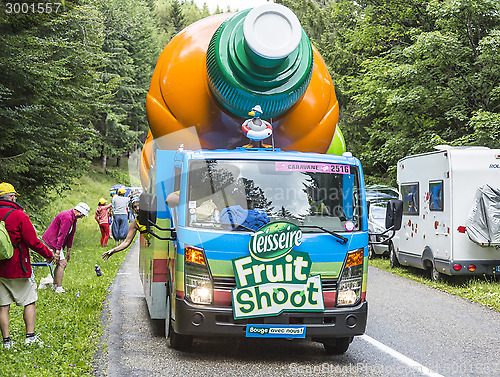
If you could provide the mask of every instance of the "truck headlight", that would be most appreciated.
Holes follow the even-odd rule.
[[[348,252],[347,258],[338,283],[337,300],[337,306],[352,306],[357,304],[361,298],[363,274],[363,248]]]
[[[185,283],[185,297],[193,303],[198,304],[211,304],[213,297],[213,286],[205,256],[203,250],[195,247],[187,246],[185,248],[184,279]]]

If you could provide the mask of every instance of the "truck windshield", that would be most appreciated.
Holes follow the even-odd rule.
[[[245,160],[192,160],[189,167],[187,222],[189,227],[243,231],[256,230],[267,223],[277,221],[287,221],[302,227],[303,232],[341,232],[359,230],[361,226],[361,218],[358,170],[356,166],[340,164],[279,161]]]

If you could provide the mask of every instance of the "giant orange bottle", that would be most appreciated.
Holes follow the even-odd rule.
[[[260,105],[263,111],[261,118],[268,120],[273,126],[274,145],[284,150],[289,150],[340,154],[345,150],[343,138],[337,126],[339,112],[333,84],[325,64],[319,53],[311,44],[294,13],[284,6],[276,4],[266,4],[255,8],[244,10],[235,14],[221,14],[205,18],[186,28],[173,38],[160,55],[153,76],[146,104],[150,132],[142,154],[141,177],[144,186],[147,176],[152,148],[148,144],[154,139],[159,148],[176,149],[181,142],[186,148],[202,148],[207,149],[226,148],[230,149],[247,143],[240,128],[253,106]]]

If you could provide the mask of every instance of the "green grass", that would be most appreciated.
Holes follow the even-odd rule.
[[[446,279],[450,281],[436,282],[432,281],[424,275],[424,271],[419,269],[402,267],[391,269],[388,259],[376,258],[369,261],[370,265],[412,280],[417,281],[428,286],[456,295],[496,310],[500,312],[500,286],[499,282],[492,279],[481,278],[461,279]]]
[[[25,335],[25,329],[22,317],[22,309],[12,304],[10,312],[11,321],[10,328],[11,339],[18,343],[12,350],[0,349],[0,375],[5,376],[48,376],[53,377],[90,375],[92,371],[92,361],[97,349],[103,330],[100,318],[108,288],[112,282],[126,254],[125,252],[117,254],[104,263],[101,258],[102,252],[108,249],[100,247],[100,232],[94,214],[100,197],[109,198],[109,187],[118,182],[117,178],[125,176],[125,170],[117,173],[107,174],[96,169],[91,171],[84,177],[71,184],[72,189],[61,196],[54,195],[50,205],[38,214],[40,219],[53,219],[57,213],[74,207],[78,202],[83,201],[90,205],[91,209],[88,217],[78,221],[71,257],[65,272],[63,283],[66,293],[58,295],[51,290],[38,290],[39,298],[36,304],[37,316],[35,332],[39,333],[44,343],[43,347],[26,347],[23,343]],[[37,268],[35,276],[37,283],[50,272],[48,268]],[[102,277],[97,277],[94,268],[97,263],[102,271]],[[114,240],[110,238],[108,245],[114,247]],[[44,230],[47,224],[36,227]]]

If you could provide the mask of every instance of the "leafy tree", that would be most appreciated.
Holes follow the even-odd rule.
[[[426,152],[438,144],[497,146],[499,103],[499,55],[500,3],[492,0],[408,0],[342,0],[330,1],[298,0],[277,0],[296,13],[313,44],[317,47],[330,70],[340,107],[340,123],[349,149],[362,159],[368,181],[384,181],[388,183],[395,178],[395,168],[397,160],[408,154]]]
[[[199,9],[192,1],[184,2],[180,2],[177,0],[157,0],[154,14],[157,21],[158,28],[161,30],[160,40],[163,47],[178,33],[185,27],[203,17]]]
[[[311,40],[313,44],[317,47],[322,35],[327,32],[328,28],[329,18],[324,5],[312,0],[280,0],[275,2],[285,6],[292,10],[296,15],[300,21],[302,26]]]
[[[173,27],[176,33],[177,33],[182,30],[185,26],[185,19],[182,10],[181,6],[178,0],[174,0],[172,3],[170,12],[171,24]]]
[[[488,0],[464,1],[438,0],[401,2],[397,0],[364,0],[360,1],[341,1],[330,4],[332,18],[330,24],[337,30],[322,38],[325,44],[345,51],[344,57],[335,53],[326,54],[326,60],[333,72],[332,76],[338,92],[340,87],[341,123],[349,148],[362,158],[367,174],[393,180],[397,160],[405,155],[427,151],[437,144],[460,144],[480,143],[487,146],[496,146],[494,139],[486,136],[498,134],[498,51],[499,3]]]
[[[95,146],[99,150],[103,168],[106,168],[107,157],[116,157],[119,166],[121,156],[125,153],[129,153],[138,148],[139,144],[139,137],[144,139],[147,131],[147,124],[145,118],[145,101],[150,79],[159,50],[156,42],[153,38],[153,21],[148,12],[148,5],[142,1],[124,1],[112,0],[99,2],[98,6],[101,12],[105,31],[105,37],[103,45],[103,51],[106,55],[105,64],[99,69],[100,75],[99,81],[108,91],[108,100],[105,106],[97,109],[95,119],[93,123],[100,136]]]
[[[21,14],[7,13],[3,4],[0,16],[0,32],[3,40],[0,46],[0,62],[2,69],[0,80],[0,132],[5,136],[0,139],[0,180],[14,183],[23,194],[29,192],[32,197],[42,197],[50,186],[59,188],[74,177],[78,177],[86,171],[93,156],[118,156],[139,146],[141,134],[145,135],[147,124],[145,120],[145,99],[152,72],[159,50],[154,35],[154,24],[151,18],[152,0],[123,1],[81,0],[66,3],[56,14]]]
[[[26,14],[6,13],[3,3],[0,18],[0,32],[2,36],[0,47],[0,59],[2,70],[0,81],[0,131],[3,136],[0,141],[0,180],[14,183],[22,193],[32,196],[43,194],[48,187],[57,186],[82,173],[88,165],[87,151],[95,135],[89,124],[92,104],[98,97],[98,90],[93,81],[95,72],[93,68],[102,57],[100,48],[102,44],[102,29],[95,11],[91,6],[68,3],[66,7],[50,14]]]

